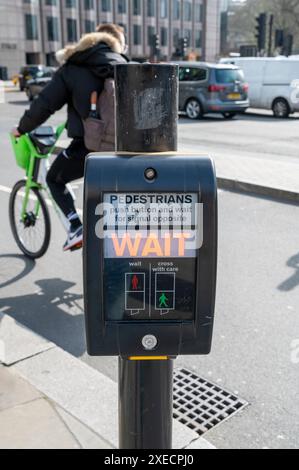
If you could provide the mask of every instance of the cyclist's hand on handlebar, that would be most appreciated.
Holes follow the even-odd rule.
[[[14,137],[19,138],[21,135],[17,128],[13,128],[11,132],[11,133]]]

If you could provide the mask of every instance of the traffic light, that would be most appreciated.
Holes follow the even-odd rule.
[[[262,13],[257,17],[256,18],[256,33],[255,37],[257,38],[258,51],[262,51],[266,49],[266,43],[267,23],[267,15],[266,13]]]
[[[283,47],[284,45],[284,30],[278,29],[276,30],[275,31],[275,48]]]
[[[160,36],[158,34],[154,34],[152,37],[152,40],[153,56],[156,57],[158,60],[160,56]]]
[[[187,37],[183,37],[185,38],[180,38],[179,42],[179,46],[180,56],[183,58],[187,56],[188,46],[189,46],[189,42]]]

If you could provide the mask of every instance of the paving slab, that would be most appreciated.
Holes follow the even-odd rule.
[[[41,393],[29,384],[18,375],[12,371],[3,366],[0,366],[0,411],[12,407],[32,401],[42,397]]]
[[[0,449],[81,449],[79,442],[74,437],[57,413],[56,411],[46,399],[41,398],[34,401],[1,411],[0,414]]]
[[[118,448],[118,387],[116,383],[102,374],[59,348],[54,348],[16,364],[13,368],[45,395],[107,442],[110,447]],[[174,420],[173,435],[173,449],[183,448],[199,437],[196,433],[180,423]]]
[[[81,448],[86,449],[105,449],[112,448],[110,444],[103,439],[86,426],[79,421],[64,410],[60,407],[55,405],[55,409],[68,428],[76,439],[80,444]]]
[[[6,365],[10,365],[39,353],[55,347],[55,345],[30,330],[19,323],[10,316],[0,311],[0,362]]]

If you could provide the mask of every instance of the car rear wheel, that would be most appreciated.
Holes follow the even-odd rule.
[[[233,119],[236,115],[236,113],[234,112],[225,112],[224,114],[223,112],[223,117],[226,119]]]
[[[282,98],[278,98],[280,99],[276,99],[273,105],[272,109],[275,117],[278,118],[286,118],[289,116],[290,112],[289,106],[286,100]]]
[[[202,108],[200,103],[199,102],[199,101],[194,98],[192,99],[191,99],[187,102],[185,110],[188,117],[189,118],[194,120],[198,119],[202,117]]]

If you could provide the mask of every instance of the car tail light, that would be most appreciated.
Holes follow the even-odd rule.
[[[227,88],[226,87],[222,85],[218,85],[214,84],[213,85],[209,85],[208,90],[208,92],[212,93],[213,92],[218,92],[223,91]]]
[[[246,91],[246,94],[249,90],[249,85],[250,84],[246,83],[243,85],[243,89],[245,93]]]

